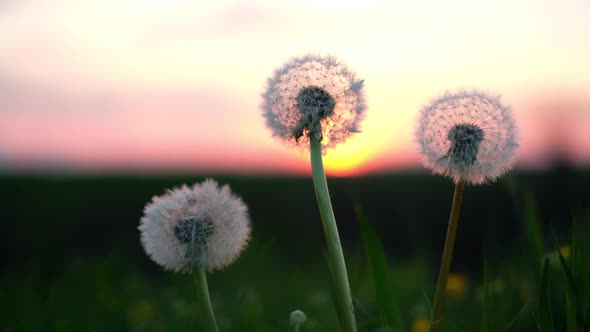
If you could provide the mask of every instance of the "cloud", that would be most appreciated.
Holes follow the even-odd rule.
[[[121,98],[99,92],[95,92],[84,94],[69,93],[65,91],[61,91],[58,87],[50,86],[3,77],[0,77],[0,113],[24,113],[47,112],[62,113],[64,114],[76,112],[103,112],[114,111],[121,102]]]
[[[590,164],[590,140],[588,140],[588,132],[590,128],[590,97],[586,95],[569,93],[554,94],[538,92],[514,107],[519,110],[521,118],[519,122],[521,141],[521,149],[522,161],[526,164],[535,164],[544,165],[549,164],[556,159],[564,159],[576,164]]]
[[[367,149],[371,149],[371,159],[406,149],[411,142],[412,115],[429,94],[457,87],[481,87],[517,98],[530,91],[548,87],[554,96],[561,96],[555,89],[573,87],[587,92],[590,67],[586,65],[590,49],[580,33],[590,27],[586,2],[575,1],[566,5],[529,1],[486,6],[476,1],[458,10],[456,5],[465,1],[400,3],[377,0],[362,2],[325,0],[289,2],[219,0],[215,1],[23,0],[0,0],[0,148],[5,159],[43,157],[59,160],[98,160],[111,156],[130,161],[137,153],[152,162],[180,156],[193,162],[197,155],[228,155],[244,151],[261,151],[275,157],[287,149],[272,140],[260,117],[259,96],[265,79],[280,62],[304,52],[323,52],[337,55],[350,64],[367,82],[370,109],[357,148],[336,153],[368,156]],[[548,143],[560,140],[577,155],[588,156],[590,149],[587,136],[589,125],[586,117],[564,115],[548,121],[535,110],[548,106],[547,114],[561,114],[577,106],[560,102],[549,108],[552,101],[545,98],[543,103],[514,105],[515,113],[522,114],[522,150],[530,161],[547,152]],[[557,138],[547,138],[559,126],[563,128]],[[387,165],[412,158],[391,157]]]
[[[203,150],[213,150],[230,145],[235,149],[254,144],[255,135],[251,135],[241,127],[251,124],[250,116],[258,117],[258,112],[235,112],[244,108],[244,102],[238,95],[210,88],[180,89],[171,88],[110,90],[68,91],[11,80],[1,79],[0,84],[0,149],[5,158],[27,158],[42,155],[59,157],[65,154],[73,158],[76,154],[84,158],[94,153],[108,158],[109,153],[120,154],[124,151],[148,151],[152,148],[173,150],[189,146]]]
[[[251,36],[256,38],[271,31],[280,30],[290,18],[287,11],[278,7],[263,6],[259,3],[251,2],[236,2],[213,10],[207,15],[200,14],[196,10],[194,15],[185,15],[160,22],[147,28],[144,32],[139,45],[154,47],[160,45],[181,42],[191,42],[207,40],[239,39]]]

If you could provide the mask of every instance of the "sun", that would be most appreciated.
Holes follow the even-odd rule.
[[[360,167],[363,163],[364,159],[357,156],[345,156],[341,157],[325,157],[324,162],[327,175],[336,176],[353,176],[358,175],[363,172]]]
[[[335,176],[356,176],[363,173],[363,166],[370,160],[374,153],[371,149],[367,149],[366,146],[362,146],[362,139],[354,139],[343,144],[332,150],[329,150],[323,158],[325,168],[328,175]]]

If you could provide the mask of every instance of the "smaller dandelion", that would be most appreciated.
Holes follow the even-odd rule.
[[[490,96],[480,92],[470,92],[462,91],[457,93],[444,95],[423,108],[421,114],[416,132],[416,137],[423,155],[425,165],[436,173],[451,176],[456,182],[460,179],[473,184],[479,184],[496,179],[507,171],[513,164],[517,147],[516,136],[516,127],[513,120],[510,108],[501,104],[498,98]]]
[[[196,184],[192,187],[184,186],[169,191],[162,196],[156,197],[145,208],[139,229],[141,233],[141,241],[147,254],[156,262],[168,270],[184,272],[190,272],[195,265],[202,269],[211,271],[222,268],[234,261],[245,246],[250,235],[250,223],[246,206],[240,198],[233,195],[227,185],[220,188],[214,180],[209,179],[200,184]]]
[[[423,155],[425,165],[435,173],[452,177],[455,182],[455,189],[433,306],[431,323],[432,331],[439,331],[446,292],[451,293],[460,286],[457,278],[450,271],[464,188],[464,183],[480,184],[497,179],[512,166],[518,145],[516,138],[516,127],[509,107],[502,105],[498,98],[477,91],[471,92],[461,91],[457,93],[444,95],[422,109],[416,131],[416,137]]]
[[[205,271],[212,271],[225,267],[236,259],[245,246],[250,236],[250,223],[247,207],[240,198],[231,193],[229,186],[219,187],[216,181],[209,179],[189,187],[185,185],[169,191],[165,194],[154,198],[145,208],[140,224],[141,242],[147,254],[156,262],[168,270],[180,272],[193,272],[196,287],[200,291],[206,306],[212,329],[216,332],[218,329],[209,294]]]

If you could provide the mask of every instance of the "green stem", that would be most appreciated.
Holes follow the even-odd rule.
[[[205,271],[199,267],[195,267],[193,273],[193,278],[196,290],[198,294],[196,295],[201,296],[206,308],[206,313],[210,322],[211,331],[218,332],[218,328],[214,312],[209,293],[208,285]]]
[[[464,182],[460,178],[455,185],[455,188],[449,222],[446,237],[441,264],[438,279],[434,302],[431,323],[431,328],[432,332],[440,330],[440,326],[444,303],[448,277],[452,260],[454,249],[456,235],[462,201]]]
[[[343,331],[354,332],[357,330],[352,299],[344,257],[337,227],[331,203],[323,165],[320,140],[318,136],[311,133],[310,138],[310,149],[313,181],[317,200],[327,244],[328,252],[328,257],[331,267],[335,289],[337,306]]]

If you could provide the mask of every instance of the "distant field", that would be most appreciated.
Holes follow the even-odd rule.
[[[167,188],[204,180],[204,175],[154,176],[107,175],[77,176],[0,174],[1,217],[0,250],[2,257],[0,268],[0,327],[7,331],[197,331],[201,317],[189,277],[164,272],[147,258],[140,245],[137,228],[144,204]],[[247,250],[233,266],[210,276],[211,294],[224,331],[287,331],[289,311],[300,308],[311,318],[302,331],[331,331],[337,329],[337,318],[331,301],[328,273],[324,263],[324,242],[311,179],[280,177],[215,177],[220,183],[227,184],[249,205],[254,235]],[[590,208],[590,171],[560,167],[547,172],[513,173],[493,185],[466,188],[453,271],[458,273],[459,293],[450,300],[448,314],[452,319],[451,331],[479,330],[482,323],[482,287],[484,266],[482,258],[486,257],[486,278],[496,280],[499,293],[488,299],[495,318],[491,331],[502,329],[533,296],[539,273],[539,262],[532,262],[526,218],[531,218],[531,208],[546,239],[552,231],[560,244],[570,244],[572,217],[586,216]],[[429,317],[428,297],[432,296],[454,186],[447,179],[422,173],[402,173],[358,178],[330,178],[328,182],[347,258],[359,324],[362,331],[374,331],[382,322],[372,283],[354,205],[360,206],[378,232],[391,268],[391,280],[406,328],[410,331],[420,318]],[[534,328],[534,320],[527,314],[522,328]],[[545,241],[543,250],[552,251],[551,241]]]

